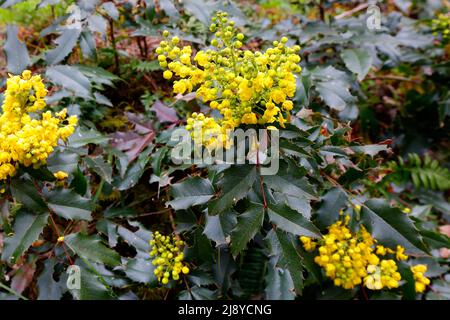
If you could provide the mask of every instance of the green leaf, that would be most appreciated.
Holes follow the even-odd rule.
[[[81,28],[64,28],[61,34],[54,42],[58,45],[54,49],[50,50],[45,54],[45,58],[48,65],[52,65],[58,63],[64,59],[69,53],[71,53],[76,44],[81,32]]]
[[[4,240],[4,248],[1,257],[2,260],[12,264],[14,264],[21,255],[30,247],[32,243],[38,239],[44,228],[47,223],[48,214],[42,214],[36,215],[21,211],[17,216],[14,225],[14,235],[11,237],[6,237]]]
[[[85,220],[89,221],[92,220],[91,213],[93,209],[92,203],[89,199],[82,197],[78,194],[71,190],[67,189],[56,189],[48,193],[47,198],[48,206],[58,215],[66,219],[73,220]]]
[[[91,86],[90,82],[87,77],[82,74],[78,69],[72,66],[66,65],[58,65],[47,68],[46,75],[50,80],[56,84],[61,86],[66,89],[73,92],[78,96],[86,98],[90,98]]]
[[[45,181],[52,182],[56,180],[56,179],[53,173],[46,167],[42,166],[36,169],[31,166],[29,167],[25,167],[24,166],[23,171],[27,173],[33,178],[39,181]]]
[[[214,215],[230,207],[238,201],[246,196],[256,179],[256,166],[252,165],[234,165],[223,172],[223,178],[218,183],[222,190],[222,191],[217,199],[210,201],[208,208],[209,214]]]
[[[73,180],[71,181],[70,188],[74,189],[79,195],[86,195],[87,190],[88,186],[88,182],[85,175],[83,173],[78,167],[77,170],[73,175]]]
[[[255,203],[251,203],[248,209],[243,213],[238,216],[238,220],[236,226],[231,233],[231,252],[233,256],[237,256],[240,252],[246,248],[247,244],[256,234],[262,226],[264,218],[264,209],[262,205]]]
[[[265,290],[266,300],[295,300],[294,284],[292,278],[288,269],[283,269],[276,267],[274,268],[269,268],[268,273],[266,277],[266,282],[267,284]]]
[[[184,8],[191,14],[201,22],[205,25],[208,25],[210,22],[211,16],[214,10],[214,6],[211,4],[201,0],[192,0],[184,3]]]
[[[101,8],[105,10],[109,17],[116,21],[119,19],[119,12],[117,8],[113,2],[108,1],[108,2],[103,3],[101,6]]]
[[[296,248],[292,235],[286,233],[282,231],[277,229],[278,230],[271,230],[267,236],[268,241],[269,240],[271,248],[271,254],[276,256],[277,261],[277,265],[282,268],[287,268],[289,271],[293,281],[295,290],[297,294],[301,294],[304,286],[302,258]]]
[[[435,249],[446,248],[450,248],[450,239],[447,235],[428,230],[420,230],[420,234],[422,235],[424,241],[430,248]]]
[[[322,202],[317,212],[317,216],[316,221],[319,228],[323,229],[329,226],[338,220],[340,210],[346,206],[348,200],[347,196],[343,191],[338,188],[333,188],[326,193],[322,198]]]
[[[95,236],[89,236],[79,233],[74,233],[66,236],[65,237],[64,243],[76,254],[83,258],[93,262],[105,264],[109,266],[115,266],[120,265],[120,257],[118,253],[111,249],[105,246],[101,241],[99,237]]]
[[[156,276],[154,275],[154,271],[155,267],[149,259],[130,259],[125,266],[125,273],[128,278],[136,282],[143,283],[152,283],[156,284],[157,280]]]
[[[47,160],[47,167],[49,171],[55,173],[59,171],[63,171],[68,173],[72,173],[77,170],[78,166],[79,155],[75,153],[68,150],[59,150],[52,153]]]
[[[367,229],[372,235],[376,239],[383,245],[391,248],[395,248],[399,245],[404,246],[407,252],[422,254],[427,251],[427,250],[417,229],[407,215],[397,208],[390,207],[386,200],[382,199],[373,199],[366,201],[361,211],[361,219]]]
[[[6,70],[14,74],[20,74],[25,68],[31,64],[26,44],[21,42],[18,38],[18,27],[14,25],[8,25],[6,28],[6,41],[4,44],[4,50],[6,55],[6,59],[7,63]]]
[[[56,261],[55,259],[46,259],[44,265],[44,267],[42,272],[37,279],[37,285],[39,294],[36,300],[58,300],[61,298],[63,291],[63,286],[66,285],[61,282],[63,281],[56,282],[53,277],[54,268]]]
[[[18,179],[13,179],[11,182],[11,192],[14,199],[25,207],[37,213],[39,212],[43,212],[47,210],[47,206],[38,191],[30,180]]]
[[[130,225],[139,228],[133,232],[128,229],[118,225],[118,235],[123,238],[125,242],[134,247],[137,251],[137,256],[144,258],[148,258],[149,256],[148,254],[150,250],[150,246],[149,242],[151,239],[151,232],[145,229],[143,225],[137,222],[129,222]]]
[[[371,145],[351,146],[350,149],[357,153],[363,153],[368,155],[372,157],[379,153],[383,151],[387,151],[389,150],[388,145],[382,144],[369,144]]]
[[[237,223],[237,213],[231,209],[226,211],[222,212],[217,215],[210,215],[206,214],[206,222],[205,226],[204,233],[210,240],[216,242],[216,246],[224,245],[230,242],[230,234],[232,230],[233,230]]]
[[[286,231],[296,235],[302,235],[316,238],[321,236],[319,230],[309,221],[296,211],[292,209],[285,204],[268,204],[268,214],[271,221],[279,228]]]
[[[427,300],[450,300],[450,277],[447,275],[444,280],[440,279],[433,281],[432,286],[433,290],[428,292],[426,296]]]
[[[68,144],[73,148],[78,148],[84,146],[88,144],[101,144],[108,141],[110,139],[109,138],[94,130],[89,130],[81,129],[79,126],[75,131],[68,139]]]
[[[312,77],[315,87],[319,94],[319,95],[330,108],[340,111],[344,110],[346,106],[351,104],[355,101],[355,97],[352,96],[349,90],[350,86],[350,82],[345,72],[338,70],[331,66],[326,67],[318,67],[312,71]]]
[[[409,300],[415,300],[416,295],[415,286],[415,281],[413,276],[413,272],[411,270],[409,265],[404,262],[400,261],[402,262],[398,262],[398,268],[399,272],[401,275],[402,280],[406,281],[405,282],[401,287],[401,288],[403,292],[404,299]]]
[[[171,0],[161,0],[159,3],[162,9],[168,17],[178,20],[180,18],[180,14]]]
[[[306,177],[302,177],[299,172],[294,166],[290,166],[286,167],[281,165],[278,173],[275,175],[264,176],[264,180],[265,184],[270,188],[287,196],[297,197],[301,197],[310,200],[319,200],[315,193],[312,187],[309,183]]]
[[[99,157],[85,157],[84,160],[89,168],[93,170],[96,173],[103,179],[108,183],[112,183],[112,166],[104,160],[102,156],[97,156]]]
[[[363,80],[367,74],[372,64],[372,55],[369,54],[367,50],[361,49],[348,49],[342,51],[341,56],[347,68],[354,73],[356,73],[359,81]]]
[[[70,290],[73,297],[78,300],[108,300],[112,298],[109,286],[108,286],[100,273],[91,266],[87,266],[80,258],[75,261],[75,265],[80,267],[80,274],[81,278],[80,285],[80,289],[74,289]]]
[[[171,194],[174,199],[170,201],[166,204],[171,206],[176,210],[188,209],[189,207],[206,203],[214,196],[214,189],[211,183],[208,179],[197,177],[193,177],[186,180],[182,182],[175,184],[171,185]]]

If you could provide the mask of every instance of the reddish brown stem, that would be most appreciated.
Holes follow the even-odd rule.
[[[264,186],[263,176],[261,174],[259,156],[259,148],[257,148],[256,159],[257,159],[257,163],[256,165],[259,172],[260,181],[260,185],[263,198],[263,203],[265,210],[267,207],[267,203],[265,191]]]

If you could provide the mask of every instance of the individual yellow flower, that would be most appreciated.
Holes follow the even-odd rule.
[[[67,173],[63,171],[59,171],[55,173],[54,174],[55,178],[59,180],[66,180],[64,179],[68,178],[68,173]]]
[[[397,260],[401,261],[402,260],[407,260],[408,258],[408,256],[404,254],[405,248],[401,247],[403,246],[398,245],[396,249],[396,256]]]
[[[170,70],[166,70],[165,72],[164,70],[163,76],[164,78],[169,80],[170,79],[171,79],[173,74]]]
[[[244,114],[241,120],[242,123],[247,124],[256,124],[257,122],[257,118],[255,113],[247,113],[245,114]]]

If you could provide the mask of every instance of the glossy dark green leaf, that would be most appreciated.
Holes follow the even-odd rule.
[[[91,169],[107,182],[110,183],[112,182],[112,168],[111,164],[110,164],[104,160],[102,156],[97,156],[99,157],[85,157],[84,160],[89,168]]]
[[[89,79],[85,76],[76,68],[72,66],[66,65],[58,65],[47,68],[46,75],[51,81],[74,93],[78,96],[86,98],[90,98],[91,89],[91,85]]]
[[[69,290],[74,298],[74,299],[79,300],[108,300],[113,299],[110,289],[107,284],[105,280],[101,278],[101,274],[100,274],[94,269],[92,263],[91,266],[87,266],[85,262],[80,259],[76,259],[75,265],[80,267],[80,289],[73,289]]]
[[[342,51],[341,56],[347,68],[354,73],[356,73],[359,81],[363,80],[367,74],[372,64],[372,56],[366,50],[362,49],[347,49]]]
[[[268,273],[266,277],[266,281],[267,285],[265,291],[266,299],[271,300],[294,300],[296,295],[294,289],[294,284],[292,278],[288,269],[283,269],[277,267],[273,268],[269,268]]]
[[[38,239],[44,228],[47,224],[48,214],[42,214],[36,215],[21,211],[16,217],[14,225],[14,234],[10,237],[4,237],[4,246],[1,259],[9,263],[14,264],[21,255],[30,247],[32,243]]]
[[[389,206],[387,200],[381,199],[373,199],[368,201],[362,206],[361,215],[361,219],[369,232],[382,244],[391,248],[396,248],[398,244],[404,246],[407,252],[423,254],[427,250],[418,231],[408,216],[399,209]]]
[[[47,198],[48,206],[58,215],[66,219],[73,220],[86,220],[88,221],[92,220],[91,213],[93,209],[93,205],[90,199],[85,198],[73,191],[68,189],[56,189],[51,191],[47,194]]]
[[[215,200],[210,201],[208,208],[209,210],[209,214],[214,215],[225,210],[233,205],[239,200],[245,197],[256,179],[256,166],[250,165],[234,165],[223,172],[223,178],[217,183],[221,189],[221,192]]]
[[[63,288],[65,285],[62,281],[56,282],[53,276],[54,273],[55,259],[47,259],[44,263],[44,267],[41,273],[37,279],[37,285],[39,294],[37,298],[39,300],[59,300],[61,297],[63,292]]]
[[[230,209],[213,216],[209,215],[206,215],[206,222],[205,226],[204,233],[208,238],[215,242],[216,242],[216,246],[224,245],[230,242],[230,234],[232,230],[233,230],[237,223],[237,212]]]
[[[28,180],[20,179],[13,179],[11,183],[11,192],[14,199],[25,207],[35,212],[43,212],[47,210],[47,206],[32,181]]]
[[[65,57],[71,53],[76,44],[81,32],[81,28],[66,28],[62,30],[61,34],[55,41],[57,46],[53,49],[46,52],[45,57],[46,61],[48,65],[53,65],[58,63],[62,61]]]
[[[286,233],[280,230],[271,230],[267,236],[268,241],[269,240],[271,248],[271,254],[276,256],[277,266],[288,269],[289,270],[294,286],[296,294],[301,294],[304,286],[303,271],[302,259],[299,253],[296,248],[292,235]]]
[[[264,177],[264,181],[267,186],[275,191],[279,192],[287,196],[296,197],[300,197],[305,198],[309,200],[318,200],[313,188],[309,183],[306,177],[299,175],[300,170],[292,166],[285,167],[281,162],[279,172],[275,175],[269,175]]]
[[[83,258],[93,262],[105,264],[109,266],[116,266],[120,264],[120,257],[118,253],[111,249],[105,246],[101,241],[99,237],[95,236],[89,236],[79,233],[74,233],[69,235],[65,236],[65,244],[76,254]]]
[[[88,186],[88,182],[85,175],[83,173],[79,168],[76,169],[78,170],[74,172],[72,182],[71,180],[70,188],[74,189],[78,194],[82,196],[86,195],[87,190]]]
[[[277,227],[281,229],[296,235],[302,235],[316,238],[321,236],[319,230],[311,222],[304,218],[301,214],[294,210],[293,210],[285,204],[269,204],[267,210],[269,218]]]
[[[174,199],[166,203],[176,210],[188,209],[189,207],[206,203],[214,196],[214,189],[211,183],[208,179],[197,177],[193,177],[171,186],[171,194]]]
[[[5,51],[7,64],[6,69],[13,74],[20,74],[25,68],[31,64],[27,48],[25,43],[21,42],[18,38],[18,27],[14,25],[8,25],[6,28],[6,42],[4,43],[3,50]]]
[[[77,153],[69,151],[64,149],[63,150],[59,149],[61,150],[56,151],[51,154],[47,160],[47,166],[48,170],[54,173],[61,171],[68,173],[72,173],[76,171],[78,166],[79,155]]]
[[[340,210],[344,209],[347,204],[348,198],[346,194],[342,190],[338,188],[334,188],[330,190],[321,198],[322,202],[318,210],[316,211],[317,215],[316,221],[319,228],[323,229],[329,226],[338,220]]]
[[[231,233],[231,252],[233,256],[237,256],[240,252],[246,248],[247,244],[259,231],[262,226],[264,218],[264,207],[260,204],[255,203],[251,203],[248,209],[243,213],[238,216],[237,222],[236,226]]]

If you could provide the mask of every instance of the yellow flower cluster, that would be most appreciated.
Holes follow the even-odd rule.
[[[442,37],[445,39],[450,39],[450,15],[439,14],[438,18],[432,20],[432,27],[433,35],[437,36],[440,33],[442,33]]]
[[[380,265],[376,265],[370,264],[367,268],[368,275],[364,279],[364,285],[368,288],[372,290],[379,290],[385,287],[389,289],[397,288],[399,285],[399,280],[401,280],[401,276],[399,272],[397,272],[397,265],[395,261],[391,259],[387,260],[381,260]]]
[[[190,271],[186,263],[183,263],[184,255],[181,249],[184,245],[183,240],[178,240],[172,236],[165,236],[156,231],[150,241],[151,249],[150,256],[154,257],[152,263],[156,266],[154,273],[162,284],[168,284],[170,276],[174,280],[179,280],[180,273],[186,274]]]
[[[207,132],[201,132],[202,142],[208,144],[213,133],[217,138],[210,143],[214,144],[224,139],[216,136],[223,135],[242,124],[249,125],[261,125],[278,123],[282,128],[290,117],[290,112],[293,108],[292,99],[296,90],[296,73],[300,73],[301,67],[297,64],[301,61],[298,53],[301,48],[297,45],[290,47],[286,45],[288,40],[285,36],[279,41],[274,41],[272,47],[263,52],[258,51],[254,52],[242,49],[245,36],[237,31],[232,20],[227,17],[227,13],[219,12],[212,20],[210,31],[215,33],[215,37],[210,44],[215,48],[199,51],[193,57],[191,46],[179,46],[180,42],[178,36],[168,40],[169,34],[166,30],[163,34],[166,40],[162,41],[156,50],[161,67],[165,70],[163,74],[164,78],[169,79],[175,76],[179,79],[174,81],[173,88],[175,93],[182,94],[196,91],[196,96],[209,104],[211,110],[217,110],[221,117],[207,117],[201,114],[195,115],[188,119],[187,130],[193,131],[202,125],[208,127]]]
[[[7,86],[0,119],[0,180],[4,180],[15,174],[19,165],[38,167],[46,163],[47,158],[53,151],[60,139],[64,141],[72,134],[77,123],[77,116],[67,117],[67,110],[59,111],[54,118],[49,110],[40,114],[36,114],[46,106],[44,99],[47,91],[39,75],[32,76],[30,71],[26,70],[19,76],[10,76],[7,80]]]
[[[416,292],[421,293],[425,291],[426,287],[426,286],[430,284],[430,280],[426,277],[423,275],[425,274],[427,270],[427,266],[423,264],[419,264],[414,266],[413,267],[412,265],[411,270],[413,273],[414,278],[415,282],[415,288]]]
[[[322,239],[316,240],[304,236],[299,237],[306,251],[313,251],[318,247],[318,255],[314,258],[315,262],[323,268],[327,276],[333,280],[335,285],[346,289],[350,289],[360,284],[372,290],[380,290],[384,288],[392,289],[398,287],[401,276],[398,270],[397,262],[393,259],[385,259],[384,256],[390,255],[398,261],[405,260],[409,257],[404,253],[405,249],[399,244],[395,250],[380,245],[376,245],[376,241],[366,229],[362,225],[357,233],[353,233],[348,227],[350,217],[346,215],[343,220],[341,219],[328,228],[328,232]],[[415,275],[416,287],[416,292],[422,292],[429,280],[423,277],[424,272],[423,267],[411,267]]]

